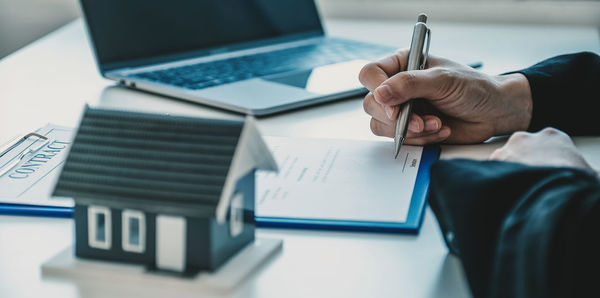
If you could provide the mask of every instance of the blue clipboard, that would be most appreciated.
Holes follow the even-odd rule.
[[[69,207],[44,206],[40,205],[32,205],[13,203],[0,203],[0,215],[38,216],[67,218],[72,216],[73,208]],[[12,158],[12,160],[0,167],[0,176],[1,176],[14,167],[20,162],[20,160],[28,154],[34,153],[47,143],[48,138],[45,136],[50,134],[55,128],[49,129],[51,130],[42,135],[40,131],[42,127],[34,132],[29,133],[14,139],[0,152],[0,157],[17,147],[20,144],[31,137],[36,137],[38,140],[43,141],[42,145],[37,147],[37,149],[32,149],[34,145],[37,141],[28,145],[20,154]]]
[[[30,216],[57,217],[60,218],[68,218],[72,217],[73,209],[72,207],[60,207],[50,206],[28,205],[20,204],[2,203],[0,206],[0,215],[7,215]]]
[[[257,227],[282,228],[289,228],[319,230],[363,231],[374,232],[395,233],[418,234],[424,217],[425,210],[430,177],[430,167],[435,161],[439,159],[440,151],[440,146],[426,146],[423,151],[418,171],[406,221],[401,223],[397,222],[381,222],[340,220],[318,219],[294,218],[266,217],[255,217]]]
[[[366,231],[374,232],[418,234],[423,220],[426,205],[426,201],[430,178],[430,166],[439,158],[440,150],[439,146],[426,146],[423,151],[406,221],[402,223],[388,222],[355,221],[341,220],[317,219],[293,218],[263,217],[255,217],[257,227],[280,228],[289,228],[319,230]],[[73,208],[67,207],[58,207],[31,205],[11,204],[4,203],[0,205],[0,215],[42,216],[51,217],[72,218]]]

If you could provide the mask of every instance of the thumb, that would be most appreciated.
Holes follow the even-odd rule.
[[[443,75],[440,69],[434,68],[423,70],[417,70],[401,72],[389,78],[373,91],[374,99],[380,104],[392,106],[401,104],[411,99],[417,98],[436,99],[442,98],[444,88],[449,85],[450,78]]]

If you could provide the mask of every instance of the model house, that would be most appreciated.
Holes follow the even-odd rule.
[[[53,195],[73,198],[75,202],[75,253],[77,257],[144,264],[154,269],[188,273],[204,270],[214,270],[254,240],[254,212],[255,190],[254,173],[256,169],[277,170],[276,163],[257,130],[252,118],[240,121],[192,118],[86,108],[71,149],[56,185]]]

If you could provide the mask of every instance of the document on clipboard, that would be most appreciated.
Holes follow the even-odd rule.
[[[18,137],[11,141],[0,149],[0,214],[38,215],[61,216],[70,216],[74,202],[68,198],[51,198],[51,192],[62,165],[68,153],[74,132],[72,128],[70,128],[49,124],[32,133]]]
[[[439,156],[439,147],[402,146],[398,159],[394,159],[394,148],[393,143],[382,141],[371,141],[270,137],[264,137],[280,167],[280,173],[258,172],[256,176],[256,221],[258,226],[296,228],[417,233],[423,218],[427,189],[429,182],[429,167]]]

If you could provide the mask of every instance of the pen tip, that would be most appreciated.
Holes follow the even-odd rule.
[[[400,152],[402,144],[404,140],[404,137],[398,135],[397,142],[395,142],[395,149],[394,151],[395,153],[394,157],[396,160]]]
[[[418,15],[418,19],[417,22],[419,22],[426,23],[427,21],[427,15],[425,13],[421,13]]]

